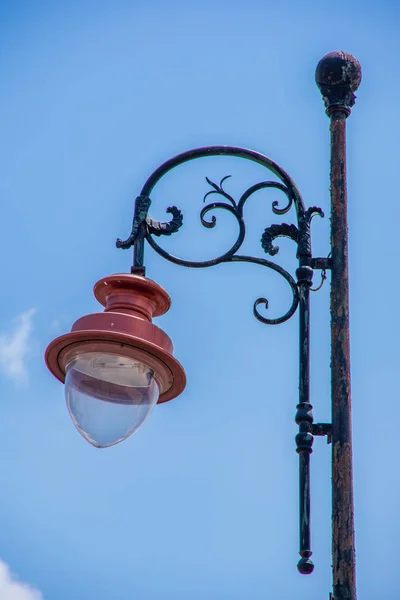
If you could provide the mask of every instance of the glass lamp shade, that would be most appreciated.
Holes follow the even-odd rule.
[[[154,376],[154,371],[143,363],[131,358],[99,352],[87,352],[77,355],[66,365],[65,392],[67,406],[73,422],[80,434],[95,447],[102,448],[114,445],[126,439],[136,432],[150,415],[159,398],[159,386]]]

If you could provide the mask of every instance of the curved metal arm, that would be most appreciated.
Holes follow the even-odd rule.
[[[141,195],[149,197],[155,186],[161,178],[174,168],[191,160],[212,156],[228,156],[242,158],[258,163],[267,168],[270,172],[274,173],[291,192],[291,200],[295,202],[297,214],[305,213],[305,207],[299,191],[296,185],[290,176],[276,163],[271,159],[264,155],[255,151],[239,147],[231,146],[206,146],[181,153],[163,163],[149,177],[142,188]]]

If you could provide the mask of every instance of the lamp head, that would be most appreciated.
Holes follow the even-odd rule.
[[[74,323],[71,332],[55,339],[47,348],[45,357],[48,368],[65,386],[66,401],[72,419],[79,432],[96,447],[107,447],[122,441],[134,433],[150,415],[155,405],[173,399],[184,390],[186,382],[185,372],[179,362],[174,358],[172,342],[165,332],[152,323],[152,318],[165,313],[170,308],[170,297],[164,289],[152,280],[136,275],[122,274],[107,277],[99,281],[94,288],[95,297],[105,308],[104,312],[84,316]]]

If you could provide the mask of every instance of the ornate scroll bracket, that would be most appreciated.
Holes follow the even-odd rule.
[[[284,315],[276,318],[270,318],[258,312],[261,305],[268,310],[269,302],[264,298],[260,298],[253,304],[253,312],[258,320],[267,324],[283,323],[293,315],[299,303],[300,295],[300,280],[296,281],[287,271],[273,261],[239,254],[240,249],[245,239],[246,229],[244,214],[245,205],[252,196],[262,190],[271,190],[281,193],[285,199],[283,203],[278,199],[272,200],[272,212],[276,215],[283,216],[294,206],[296,217],[295,224],[272,225],[265,230],[261,242],[265,252],[273,256],[278,253],[279,247],[272,244],[277,237],[288,237],[297,243],[297,255],[302,265],[313,269],[311,249],[310,223],[314,214],[324,215],[320,208],[313,207],[306,210],[301,194],[291,177],[276,163],[264,155],[248,149],[231,146],[208,146],[187,151],[168,160],[157,168],[150,176],[143,186],[140,194],[136,199],[131,233],[126,240],[118,239],[116,243],[118,248],[127,249],[133,246],[133,264],[131,272],[144,275],[144,248],[146,242],[158,254],[172,263],[186,267],[203,268],[225,263],[239,262],[248,262],[264,266],[281,275],[289,284],[292,294],[292,304]],[[205,228],[214,229],[217,224],[217,217],[213,212],[223,210],[233,216],[238,226],[237,237],[225,253],[207,260],[188,260],[171,254],[157,243],[160,236],[168,236],[178,231],[183,223],[182,212],[174,205],[166,210],[173,216],[169,222],[154,221],[148,214],[150,208],[152,192],[157,183],[170,171],[189,161],[213,156],[226,156],[248,160],[257,163],[274,175],[276,179],[260,181],[246,189],[237,200],[225,189],[225,183],[231,175],[224,176],[218,184],[209,178],[205,178],[210,187],[204,196],[204,200],[208,199],[213,201],[204,205],[200,212],[200,222]]]
[[[116,247],[122,249],[129,249],[135,242],[138,237],[142,225],[146,225],[148,231],[156,236],[169,235],[179,230],[183,222],[183,216],[181,211],[175,206],[168,207],[166,212],[172,214],[173,218],[168,222],[162,222],[151,219],[148,215],[148,211],[151,204],[151,199],[147,196],[141,195],[136,198],[131,234],[126,240],[116,239]]]
[[[134,213],[131,232],[129,236],[125,241],[119,238],[116,241],[116,247],[122,249],[129,249],[134,243],[138,235],[142,225],[146,220],[149,207],[150,207],[151,201],[149,197],[141,195],[136,198],[135,203]]]

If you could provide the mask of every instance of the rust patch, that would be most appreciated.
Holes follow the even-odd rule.
[[[346,115],[339,112],[331,116],[331,234],[332,256],[331,305],[331,333],[332,439],[332,547],[333,569],[333,596],[339,600],[356,600],[355,542],[354,525],[351,406],[350,345],[349,306],[348,239],[346,173]]]

